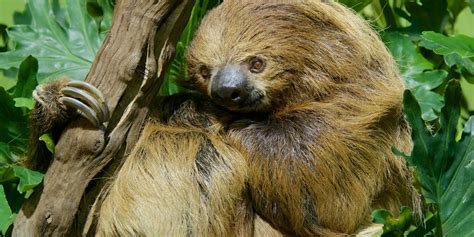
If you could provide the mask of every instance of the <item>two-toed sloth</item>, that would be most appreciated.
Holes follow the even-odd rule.
[[[370,212],[377,208],[385,208],[396,214],[401,205],[417,208],[419,198],[411,182],[411,174],[404,161],[391,152],[392,146],[407,153],[410,149],[409,129],[404,121],[402,111],[402,94],[404,89],[394,61],[375,32],[361,19],[348,9],[330,0],[228,0],[209,12],[203,20],[188,50],[189,81],[200,96],[179,95],[162,99],[143,129],[139,142],[116,174],[94,216],[97,236],[238,236],[269,235],[274,229],[285,235],[308,236],[327,236],[353,233],[370,222]],[[34,95],[39,102],[33,115],[45,129],[57,119],[64,117],[68,107],[75,107],[75,100],[80,99],[90,110],[78,109],[94,123],[100,123],[108,117],[90,98],[100,98],[98,92],[82,83],[59,81],[41,86]],[[70,93],[74,88],[90,97]]]

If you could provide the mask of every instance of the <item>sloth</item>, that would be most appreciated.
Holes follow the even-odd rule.
[[[396,215],[402,205],[419,210],[419,196],[413,186],[410,171],[403,160],[392,153],[392,147],[408,153],[411,149],[410,130],[403,117],[402,104],[403,85],[393,59],[375,32],[350,10],[333,1],[307,0],[228,0],[206,14],[187,52],[189,79],[186,83],[197,93],[176,95],[158,99],[135,147],[103,192],[105,197],[92,208],[88,221],[95,223],[95,235],[100,236],[251,236],[259,235],[330,236],[352,234],[370,224],[370,214],[374,209],[385,208]],[[109,117],[105,100],[99,91],[85,82],[60,80],[40,86],[34,93],[37,103],[32,120],[43,132],[68,119],[70,111],[77,111],[98,127]]]

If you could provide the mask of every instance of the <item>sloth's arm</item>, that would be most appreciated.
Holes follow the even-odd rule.
[[[331,111],[317,104],[309,104],[289,111],[285,111],[260,122],[255,122],[245,125],[239,123],[240,128],[230,130],[234,141],[240,144],[246,152],[250,169],[248,183],[253,205],[257,213],[279,230],[289,235],[306,236],[330,236],[340,233],[352,233],[368,213],[372,196],[376,187],[373,177],[377,177],[376,172],[380,172],[380,162],[365,155],[363,149],[370,150],[370,144],[361,144],[351,132],[338,125],[338,119],[331,115]]]
[[[44,145],[37,139],[42,135],[46,133],[50,133],[57,139],[65,125],[71,118],[77,114],[81,115],[88,119],[94,126],[99,127],[109,119],[109,112],[104,97],[100,91],[93,86],[85,82],[79,81],[73,81],[66,79],[61,79],[38,86],[32,94],[36,102],[35,106],[30,115],[30,135],[28,153],[28,157],[24,162],[26,166],[33,169],[44,170],[48,167],[50,161],[48,157],[51,156]]]

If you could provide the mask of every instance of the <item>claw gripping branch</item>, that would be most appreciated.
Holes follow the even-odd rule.
[[[94,177],[112,160],[119,162],[135,144],[149,110],[144,104],[151,104],[161,84],[165,71],[173,57],[174,47],[195,3],[191,0],[134,1],[130,0],[117,0],[114,11],[113,24],[104,44],[100,48],[86,81],[104,93],[104,98],[93,88],[84,83],[70,82],[60,91],[65,95],[60,99],[63,103],[76,108],[94,124],[100,124],[110,117],[111,121],[121,121],[107,127],[107,131],[99,130],[83,119],[76,120],[70,123],[63,133],[57,145],[54,159],[45,176],[42,189],[37,189],[31,198],[24,204],[15,221],[13,236],[67,236],[80,233],[84,229],[82,225],[72,227],[81,200],[95,199],[95,193],[85,193],[86,188]],[[139,65],[142,48],[149,46],[145,68],[155,68],[154,76],[144,79],[133,72]],[[110,116],[105,104],[113,111],[117,108],[127,113],[114,113]],[[143,82],[138,86],[132,83]],[[140,86],[147,85],[147,89]],[[127,88],[140,88],[131,90]],[[123,103],[127,100],[130,104]],[[126,100],[121,98],[133,98]]]

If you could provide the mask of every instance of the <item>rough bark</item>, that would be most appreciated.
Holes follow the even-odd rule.
[[[174,54],[174,46],[190,14],[194,0],[138,0],[117,0],[112,27],[97,55],[86,80],[100,89],[107,98],[107,103],[112,113],[111,119],[105,129],[93,128],[85,119],[78,119],[70,123],[63,133],[56,147],[55,158],[45,175],[43,184],[23,206],[17,217],[13,232],[13,236],[65,236],[70,229],[87,186],[92,179],[112,160],[125,158],[136,142],[149,111],[149,106],[159,89],[166,69]]]

